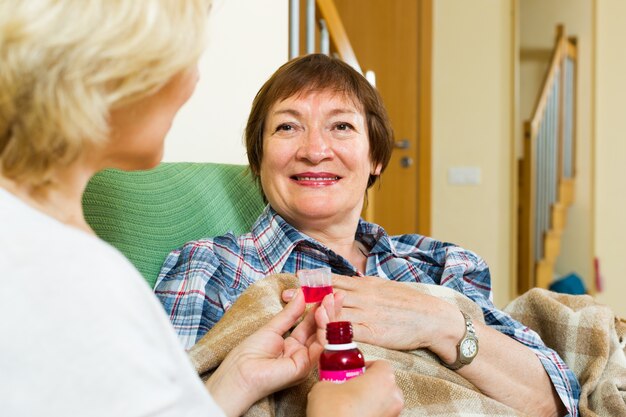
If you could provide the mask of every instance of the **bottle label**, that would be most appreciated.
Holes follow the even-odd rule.
[[[365,372],[365,367],[361,368],[353,369],[346,370],[336,371],[331,371],[319,370],[320,381],[329,381],[335,383],[342,383],[354,377],[361,375]]]

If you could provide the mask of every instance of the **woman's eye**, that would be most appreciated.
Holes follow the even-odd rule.
[[[336,129],[342,131],[353,130],[353,126],[351,124],[347,123],[337,123],[335,127]]]
[[[276,129],[276,131],[281,131],[290,132],[294,130],[293,126],[288,124],[280,124]]]

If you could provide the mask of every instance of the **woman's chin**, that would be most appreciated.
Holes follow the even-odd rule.
[[[301,224],[310,221],[318,221],[328,219],[332,219],[336,222],[337,215],[342,212],[341,208],[329,202],[324,203],[318,202],[313,202],[310,204],[303,203],[305,204],[299,204],[294,214],[299,219],[295,219]]]

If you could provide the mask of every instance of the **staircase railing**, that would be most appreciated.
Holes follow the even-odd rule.
[[[290,50],[289,59],[294,58],[304,53],[314,53],[318,48],[319,52],[327,54],[334,53],[342,60],[350,65],[358,71],[362,72],[354,51],[349,40],[345,29],[333,0],[304,0],[305,18],[301,18],[300,7],[303,2],[302,0],[290,0]],[[305,36],[305,50],[302,51],[300,36],[301,31],[300,24],[304,19]],[[319,48],[316,47],[316,33],[319,33]]]
[[[518,291],[522,293],[533,287],[548,287],[553,278],[555,263],[560,251],[561,236],[565,226],[568,207],[574,200],[575,154],[575,88],[576,66],[576,40],[565,36],[565,29],[560,24],[557,28],[557,35],[551,61],[531,119],[524,123],[524,135],[523,156],[520,162],[520,180],[519,199],[520,203],[518,261]]]

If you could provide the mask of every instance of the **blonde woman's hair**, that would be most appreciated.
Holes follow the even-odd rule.
[[[103,143],[109,136],[108,116],[111,110],[155,92],[177,74],[195,65],[204,46],[205,31],[211,0],[0,0],[0,174],[17,182],[39,187],[49,183],[54,169],[76,160],[87,146]]]

